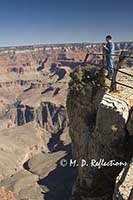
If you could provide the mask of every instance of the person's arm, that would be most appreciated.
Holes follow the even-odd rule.
[[[112,43],[110,43],[109,43],[107,48],[106,46],[106,50],[108,54],[114,53],[113,52],[114,47]]]
[[[113,48],[114,48],[112,43],[109,43],[108,46],[103,45],[105,46],[103,46],[106,51],[106,53],[111,54],[113,50]]]

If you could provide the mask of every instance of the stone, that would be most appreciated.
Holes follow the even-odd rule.
[[[133,158],[122,171],[119,175],[116,180],[115,189],[113,197],[113,200],[128,200],[126,199],[132,200],[131,196],[129,195],[133,195],[133,194],[131,194],[133,186]]]

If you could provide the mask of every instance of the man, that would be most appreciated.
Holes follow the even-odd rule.
[[[107,78],[112,79],[112,78],[114,74],[114,65],[112,53],[113,55],[114,53],[115,46],[113,42],[112,43],[112,38],[109,34],[107,37],[106,35],[106,40],[107,44],[102,47],[105,49],[106,57],[106,61],[108,72]]]

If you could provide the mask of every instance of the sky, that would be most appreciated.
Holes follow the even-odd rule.
[[[133,0],[0,0],[0,46],[17,46],[21,45],[42,44],[72,43],[89,42],[104,42],[105,36],[109,34],[113,36],[114,41],[133,41]]]

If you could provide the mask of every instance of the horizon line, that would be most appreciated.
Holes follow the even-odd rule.
[[[36,46],[40,46],[38,45],[42,46],[46,46],[59,45],[64,45],[79,44],[101,44],[106,42],[63,42],[61,43],[43,43],[33,44],[35,43],[31,44],[28,44],[18,45],[0,46],[0,48],[6,48],[17,47],[21,47]],[[133,41],[112,41],[115,43],[132,43]]]

